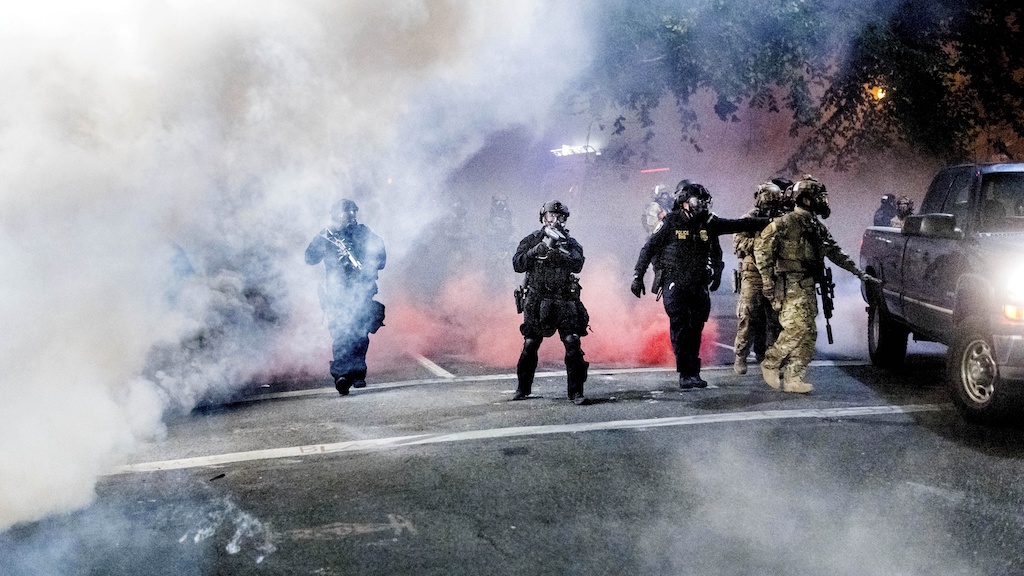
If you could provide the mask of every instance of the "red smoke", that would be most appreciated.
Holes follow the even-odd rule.
[[[520,329],[521,316],[516,313],[510,284],[506,290],[497,292],[488,286],[487,277],[481,272],[476,271],[458,274],[450,278],[432,301],[424,301],[406,293],[389,297],[386,326],[371,338],[370,363],[408,362],[408,355],[420,355],[432,359],[448,356],[493,367],[515,367],[522,345]],[[635,299],[629,291],[629,280],[618,269],[614,260],[588,260],[581,277],[582,299],[590,314],[590,332],[581,342],[588,361],[605,366],[674,366],[675,362],[668,334],[668,320],[661,303],[648,294],[641,300]],[[539,352],[543,362],[560,362],[565,350],[556,336],[546,339]],[[712,320],[705,327],[701,353],[705,357],[711,356],[717,331]]]

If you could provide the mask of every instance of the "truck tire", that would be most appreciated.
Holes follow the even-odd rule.
[[[868,349],[870,359],[873,365],[886,368],[899,366],[905,361],[909,331],[890,317],[888,313],[881,305],[868,305]]]
[[[985,323],[979,318],[969,317],[962,323],[949,347],[946,367],[947,379],[953,401],[966,420],[981,423],[994,423],[999,420],[1011,400],[1009,392],[1002,384],[994,357],[992,341],[985,327]]]

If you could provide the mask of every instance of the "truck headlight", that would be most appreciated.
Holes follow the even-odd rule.
[[[1007,281],[1007,298],[1008,302],[1003,304],[1003,313],[1009,320],[1024,321],[1024,268],[1017,268],[1010,272]]]

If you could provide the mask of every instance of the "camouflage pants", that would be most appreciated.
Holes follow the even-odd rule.
[[[774,343],[780,331],[778,315],[772,307],[771,303],[762,293],[762,278],[757,271],[743,270],[740,291],[736,312],[738,323],[734,345],[736,356],[746,358],[752,348],[758,361],[763,360],[767,348]]]
[[[783,374],[787,379],[802,380],[808,365],[813,358],[817,334],[816,319],[818,308],[813,278],[800,275],[787,275],[781,281],[785,282],[782,306],[779,312],[779,322],[781,326],[781,332],[773,345],[768,348],[762,366],[766,369],[783,369]]]

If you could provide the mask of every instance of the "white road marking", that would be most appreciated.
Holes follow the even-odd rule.
[[[871,406],[819,409],[777,410],[708,414],[648,419],[500,428],[447,433],[436,433],[259,450],[125,465],[114,468],[106,475],[113,475],[215,466],[250,461],[399,447],[500,438],[615,430],[638,429],[718,423],[808,418],[828,418],[899,414],[948,410],[948,405],[923,404],[899,406]]]
[[[415,353],[414,357],[417,361],[420,364],[436,376],[447,379],[451,379],[455,378],[455,375],[445,370],[435,363],[421,355]]]
[[[516,373],[496,374],[461,376],[451,375],[447,377],[421,379],[369,384],[374,389],[388,389],[430,384],[481,381],[517,380]],[[234,403],[241,403],[321,395],[337,395],[335,388],[332,386],[301,390],[253,395],[238,399]],[[590,377],[601,376],[644,373],[675,372],[673,367],[647,367],[645,368],[599,369],[588,370]],[[868,365],[864,360],[839,360],[837,361],[812,361],[809,366],[816,367],[859,366]],[[537,372],[534,378],[566,377],[566,371],[553,371]],[[731,365],[701,367],[701,372],[733,371]],[[361,393],[353,389],[352,395],[357,396]]]

